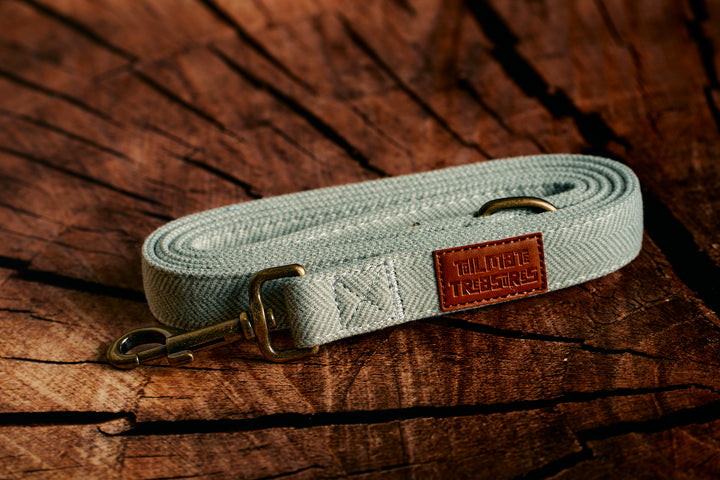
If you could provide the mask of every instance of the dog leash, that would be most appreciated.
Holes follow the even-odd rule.
[[[244,338],[255,338],[266,358],[273,361],[293,360],[317,352],[320,344],[447,312],[517,299],[574,285],[611,273],[630,262],[640,251],[643,231],[641,194],[638,179],[628,167],[604,158],[580,155],[539,155],[498,160],[251,201],[194,214],[172,221],[151,234],[144,243],[142,266],[145,293],[152,313],[167,327],[143,327],[117,338],[107,353],[110,363],[121,368],[132,368],[149,360],[166,356],[173,366],[193,361],[195,352]],[[273,329],[290,329],[296,347],[277,351],[270,339]],[[160,345],[134,354],[130,351],[142,344]]]

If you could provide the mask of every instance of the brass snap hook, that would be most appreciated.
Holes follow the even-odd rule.
[[[276,362],[285,362],[318,353],[319,346],[284,350],[275,349],[270,340],[270,329],[276,327],[272,312],[264,307],[261,295],[261,286],[266,281],[291,276],[305,276],[305,269],[299,265],[286,265],[258,271],[249,281],[250,311],[241,313],[237,318],[196,330],[185,332],[173,328],[154,326],[135,329],[116,339],[107,352],[107,359],[111,365],[124,369],[132,369],[148,361],[166,356],[172,366],[182,365],[193,361],[195,352],[234,342],[242,338],[257,340],[260,349],[266,359]],[[134,348],[150,344],[160,344],[133,354],[127,353]]]
[[[165,342],[178,332],[174,329],[164,327],[152,326],[134,329],[117,338],[108,350],[107,357],[109,363],[118,368],[125,369],[130,369],[135,368],[142,363],[165,356],[167,353]],[[134,348],[146,345],[152,345],[155,344],[160,344],[160,346],[149,348],[133,354],[126,353]]]
[[[547,201],[537,197],[520,196],[516,197],[509,197],[492,200],[487,202],[476,212],[475,217],[488,216],[498,211],[513,208],[533,208],[545,211],[555,211],[558,209],[554,205]]]

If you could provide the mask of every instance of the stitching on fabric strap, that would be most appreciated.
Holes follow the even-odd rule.
[[[432,252],[537,233],[542,235],[549,292],[601,276],[629,263],[640,251],[642,238],[642,202],[638,180],[628,167],[608,159],[579,155],[539,155],[484,162],[441,170],[262,199],[198,213],[170,222],[150,235],[143,246],[143,280],[150,309],[161,322],[184,329],[194,329],[232,318],[248,308],[247,285],[252,274],[269,267],[297,263],[307,270],[307,276],[267,282],[262,295],[282,326],[291,328],[297,346],[311,346],[441,313]],[[494,213],[490,218],[472,216],[483,203],[501,197],[536,191],[548,192],[543,198],[558,207],[558,211],[538,214],[523,210]]]

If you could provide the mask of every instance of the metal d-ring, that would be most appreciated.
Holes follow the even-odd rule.
[[[275,362],[284,362],[315,354],[319,351],[319,346],[281,350],[275,349],[270,340],[268,325],[268,320],[272,318],[272,313],[268,310],[266,314],[261,295],[261,287],[263,283],[269,280],[293,276],[304,276],[306,272],[301,265],[294,264],[270,268],[257,272],[251,279],[249,285],[250,304],[249,319],[247,315],[241,315],[240,320],[246,330],[252,330],[262,353],[269,360]]]
[[[474,216],[479,217],[484,216],[488,216],[498,211],[513,208],[533,208],[545,211],[555,211],[558,209],[554,205],[547,201],[537,197],[520,196],[516,197],[509,197],[492,200],[485,203],[477,212]]]

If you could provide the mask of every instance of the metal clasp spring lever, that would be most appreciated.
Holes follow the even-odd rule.
[[[166,356],[170,364],[174,366],[186,364],[193,361],[195,352],[212,348],[234,342],[242,338],[251,339],[255,338],[265,358],[275,362],[283,362],[318,353],[319,346],[284,350],[276,350],[270,341],[270,329],[275,327],[275,321],[272,312],[264,308],[261,295],[261,286],[265,281],[284,277],[305,275],[305,269],[299,265],[287,265],[263,270],[252,276],[249,284],[250,306],[250,313],[242,312],[238,318],[188,332],[184,332],[173,328],[152,326],[135,329],[117,338],[106,353],[110,364],[119,368],[132,369],[143,363]],[[160,345],[134,353],[127,353],[133,348],[150,344]]]

